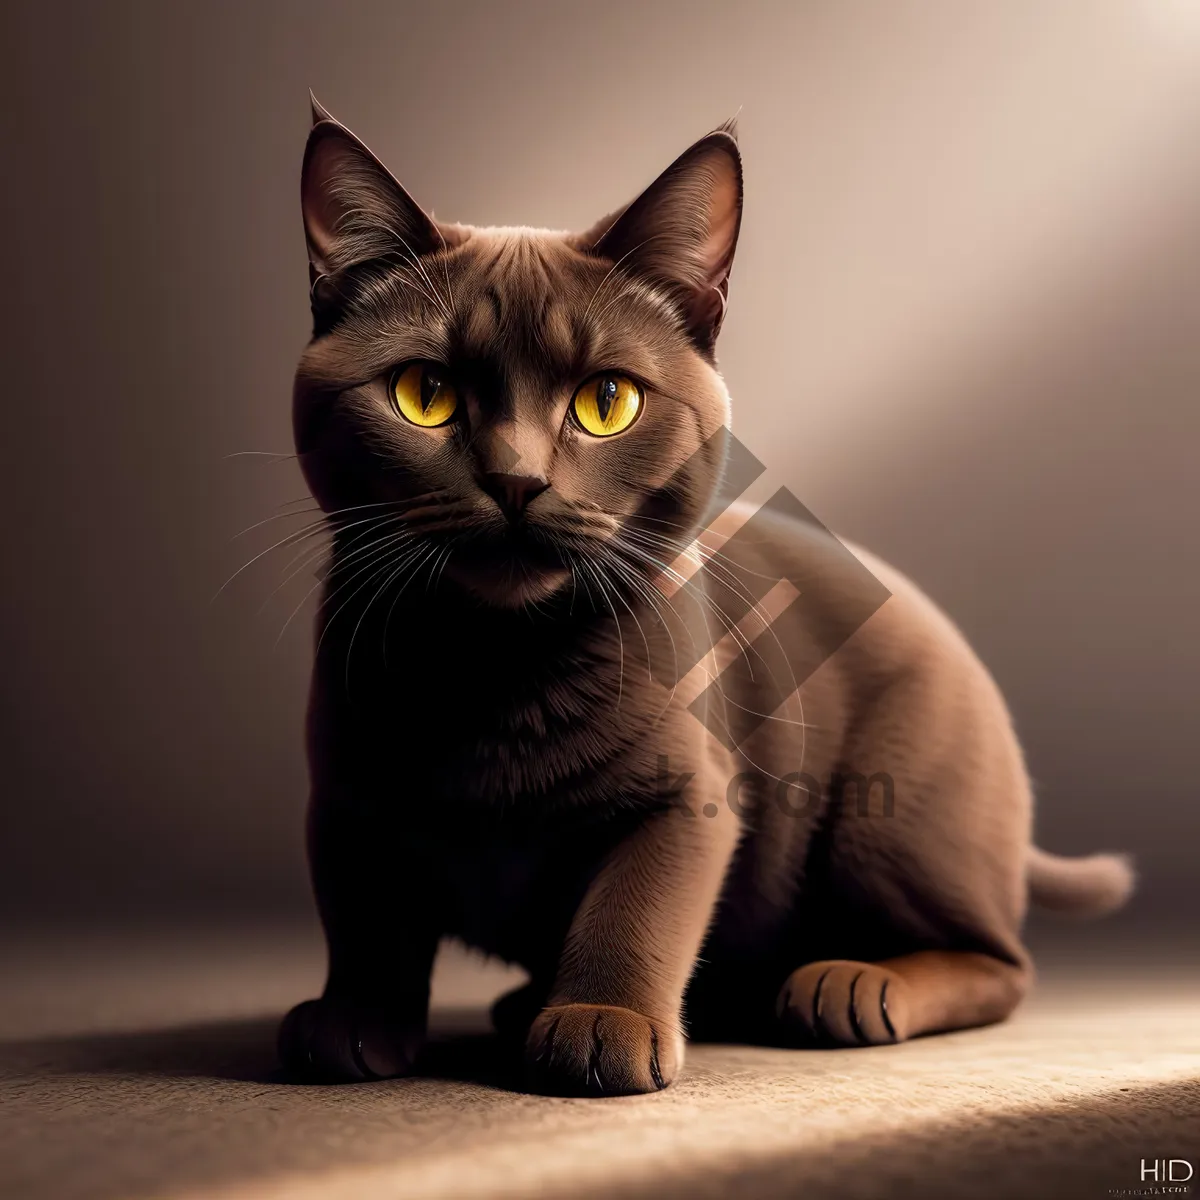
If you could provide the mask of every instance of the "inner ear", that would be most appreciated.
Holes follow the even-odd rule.
[[[395,253],[414,257],[439,250],[447,244],[444,234],[368,148],[344,126],[328,117],[318,120],[310,132],[302,170],[301,199],[311,267],[317,275],[331,275],[355,264]]]
[[[740,226],[743,188],[740,156],[731,125],[713,132],[693,145],[628,206],[581,237],[579,246],[664,289],[678,306],[691,335],[704,350],[711,349],[723,319],[728,285]]]

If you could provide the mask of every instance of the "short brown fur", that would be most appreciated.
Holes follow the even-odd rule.
[[[697,142],[633,203],[581,235],[436,224],[363,145],[316,104],[303,181],[315,331],[295,384],[295,438],[306,476],[334,531],[333,557],[320,616],[308,722],[312,792],[307,839],[315,891],[330,950],[326,991],[292,1011],[281,1030],[281,1055],[296,1075],[326,1080],[379,1078],[411,1071],[424,1036],[430,971],[439,940],[452,937],[527,968],[531,983],[496,1005],[497,1026],[523,1040],[530,1079],[542,1090],[598,1095],[651,1091],[668,1085],[682,1068],[685,1033],[812,1045],[873,1045],[1003,1019],[1021,999],[1031,974],[1020,932],[1029,891],[1060,908],[1102,912],[1123,902],[1132,877],[1115,857],[1068,863],[1031,848],[1031,793],[1020,749],[996,685],[955,628],[909,581],[860,550],[854,553],[891,597],[779,707],[764,677],[747,672],[711,721],[690,710],[697,672],[677,679],[661,669],[690,642],[727,635],[723,595],[752,577],[818,579],[815,620],[837,624],[856,588],[832,540],[808,524],[759,513],[754,538],[716,555],[686,590],[677,586],[695,539],[715,551],[750,515],[736,505],[706,520],[722,476],[721,438],[731,407],[714,355],[742,213],[741,161],[729,126]],[[592,438],[571,421],[572,393],[587,377],[616,370],[638,381],[645,403],[635,424],[612,438]],[[404,421],[388,396],[393,369],[417,359],[453,376],[460,404],[453,422],[430,430]],[[890,811],[850,811],[827,794],[784,805],[786,777],[801,770],[819,781],[850,771],[887,774],[895,793]],[[719,734],[733,709],[765,717],[734,749]],[[517,515],[496,498],[516,480],[525,506]]]

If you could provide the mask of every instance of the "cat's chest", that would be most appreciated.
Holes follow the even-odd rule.
[[[556,958],[573,915],[596,871],[628,831],[620,821],[582,825],[547,836],[530,833],[447,845],[440,874],[444,890],[445,931],[469,945],[534,970]]]
[[[582,655],[520,655],[514,647],[491,647],[489,653],[468,653],[459,645],[439,654],[432,644],[416,646],[335,711],[340,760],[372,784],[372,791],[415,797],[425,805],[477,802],[493,809],[531,805],[550,810],[591,802],[603,793],[627,758],[627,750],[639,729],[633,697],[618,705],[616,682],[605,679],[604,666]]]
[[[513,961],[526,961],[530,956],[531,932],[547,918],[547,904],[557,904],[552,883],[557,874],[551,850],[542,844],[522,847],[481,845],[455,851],[447,860],[445,874],[450,932],[469,945]]]

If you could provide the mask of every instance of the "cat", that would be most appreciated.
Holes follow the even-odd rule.
[[[742,215],[742,164],[732,124],[697,141],[632,202],[581,234],[446,224],[425,213],[367,147],[315,101],[301,184],[314,330],[295,375],[294,434],[300,465],[333,533],[306,723],[311,785],[307,840],[314,890],[329,949],[325,992],[291,1010],[280,1029],[280,1057],[294,1077],[328,1081],[388,1078],[413,1071],[425,1035],[431,966],[440,941],[450,937],[525,968],[530,982],[495,1004],[495,1025],[521,1046],[530,1086],[552,1094],[607,1095],[655,1092],[679,1077],[688,1034],[801,1046],[871,1046],[1003,1020],[1027,992],[1032,966],[1020,933],[1028,899],[1091,915],[1119,908],[1133,889],[1132,869],[1120,855],[1062,859],[1031,846],[1031,786],[1007,709],[991,677],[949,620],[900,573],[795,514],[722,502],[730,471],[730,400],[714,357]],[[782,609],[765,584],[799,579],[808,614],[781,658],[756,672],[752,658]],[[780,688],[778,674],[799,659],[799,687]]]

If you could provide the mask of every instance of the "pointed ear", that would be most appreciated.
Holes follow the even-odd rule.
[[[581,248],[609,260],[665,289],[679,308],[691,335],[701,349],[711,352],[724,317],[729,278],[740,226],[743,193],[741,162],[732,121],[695,143],[627,207],[601,222],[581,238]]]
[[[314,126],[323,120],[335,120],[332,116],[318,100],[310,88],[309,94],[312,120]]]
[[[312,280],[331,275],[359,263],[394,253],[414,257],[443,248],[447,243],[440,229],[360,140],[333,118],[313,99],[314,123],[307,142],[302,172],[301,197]]]

